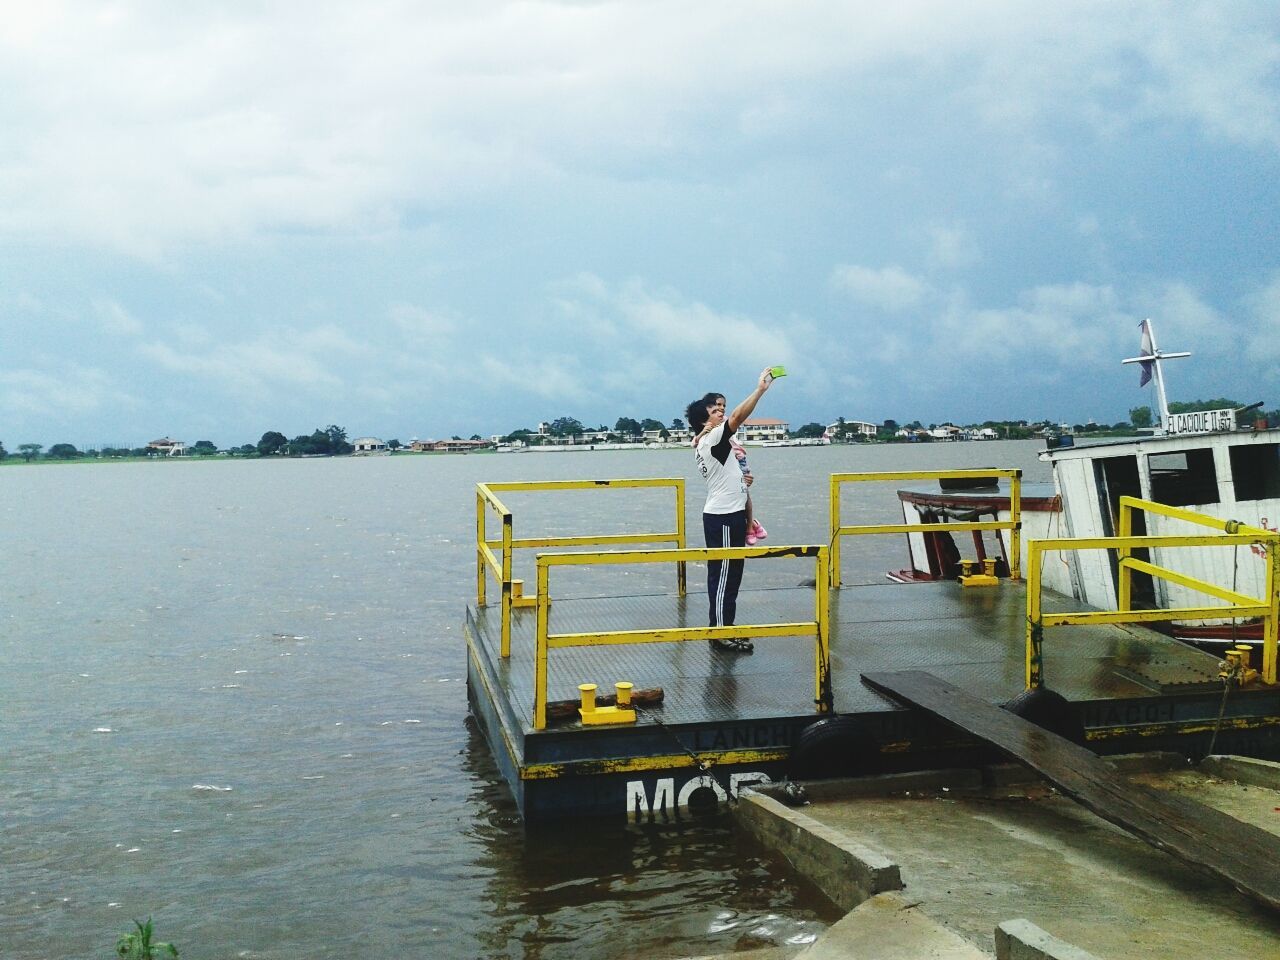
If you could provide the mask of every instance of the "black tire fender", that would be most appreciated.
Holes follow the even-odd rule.
[[[869,760],[876,752],[859,720],[851,716],[834,716],[818,720],[805,727],[798,736],[791,750],[787,774],[791,780],[813,780],[849,777],[865,772]]]
[[[1004,704],[1004,709],[1048,731],[1079,745],[1085,745],[1085,731],[1079,713],[1074,706],[1061,695],[1047,688],[1040,687],[1026,690]]]

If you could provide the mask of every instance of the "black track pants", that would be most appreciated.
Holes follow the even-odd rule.
[[[736,601],[745,562],[741,560],[724,561],[714,560],[707,564],[710,626],[735,625]],[[746,511],[727,514],[703,514],[705,545],[710,548],[745,546],[746,533]]]

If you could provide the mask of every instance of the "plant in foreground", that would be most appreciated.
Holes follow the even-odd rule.
[[[117,942],[116,953],[123,960],[156,960],[157,957],[166,956],[176,958],[180,955],[178,949],[171,943],[152,941],[153,931],[153,920],[149,916],[145,924],[135,920],[136,932],[122,935]]]

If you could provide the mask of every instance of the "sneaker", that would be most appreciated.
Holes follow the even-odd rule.
[[[767,533],[761,524],[757,521],[753,521],[753,525],[751,535],[757,540],[762,540],[767,538]],[[752,539],[748,536],[748,542]]]
[[[720,651],[749,654],[753,653],[754,647],[751,640],[743,638],[733,638],[725,640],[715,639],[710,641],[713,648]]]
[[[748,533],[745,539],[746,545],[750,546],[754,546],[758,541],[758,537],[754,533]]]

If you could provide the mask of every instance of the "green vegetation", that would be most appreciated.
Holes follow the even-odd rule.
[[[153,919],[149,917],[145,924],[134,919],[136,932],[125,934],[118,939],[116,946],[116,955],[124,960],[155,960],[159,956],[179,957],[179,952],[175,945],[165,942],[153,941]]]
[[[922,424],[918,419],[902,424],[890,418],[877,425],[874,436],[868,436],[841,417],[827,427],[814,420],[792,430],[791,436],[803,439],[830,436],[833,442],[928,442],[936,438],[929,432],[947,429],[986,434],[985,438],[1030,439],[1067,431],[1079,435],[1098,437],[1128,436],[1154,425],[1155,415],[1148,405],[1129,409],[1129,420],[1109,425],[1092,423],[1068,425],[1046,420],[986,421],[980,424]],[[279,431],[266,431],[258,441],[221,450],[210,440],[199,440],[186,450],[183,460],[216,456],[230,458],[329,456],[350,454],[354,449],[343,426],[331,425],[290,439]],[[668,428],[655,418],[619,417],[612,428],[602,424],[593,429],[574,417],[562,416],[549,422],[546,435],[522,426],[501,437],[502,441],[540,445],[592,432],[608,442],[639,442],[646,433],[664,441],[688,429],[680,417],[673,418]],[[39,443],[20,443],[14,455],[0,443],[0,463],[30,462],[86,462],[170,459],[164,451],[148,447],[130,448],[105,446],[81,451],[69,443],[56,443],[47,450]],[[1169,402],[1170,413],[1219,409],[1236,409],[1244,426],[1264,419],[1269,426],[1280,426],[1280,409],[1264,411],[1260,402],[1249,406],[1227,397],[1205,400]],[[395,453],[408,450],[399,439],[391,439],[386,446]],[[898,436],[900,429],[910,431],[910,436]],[[478,434],[471,434],[471,440],[482,440]]]
[[[256,447],[259,456],[271,456],[279,453],[288,445],[288,440],[283,434],[276,431],[268,431],[262,435]]]
[[[288,442],[287,451],[290,456],[326,456],[350,454],[354,448],[347,440],[346,433],[343,428],[330,424],[324,431],[318,428],[309,436],[299,436]]]
[[[1238,401],[1222,398],[1216,398],[1211,400],[1199,400],[1187,402],[1175,401],[1169,402],[1169,413],[1173,414],[1204,410],[1225,409],[1241,409],[1247,405]]]

